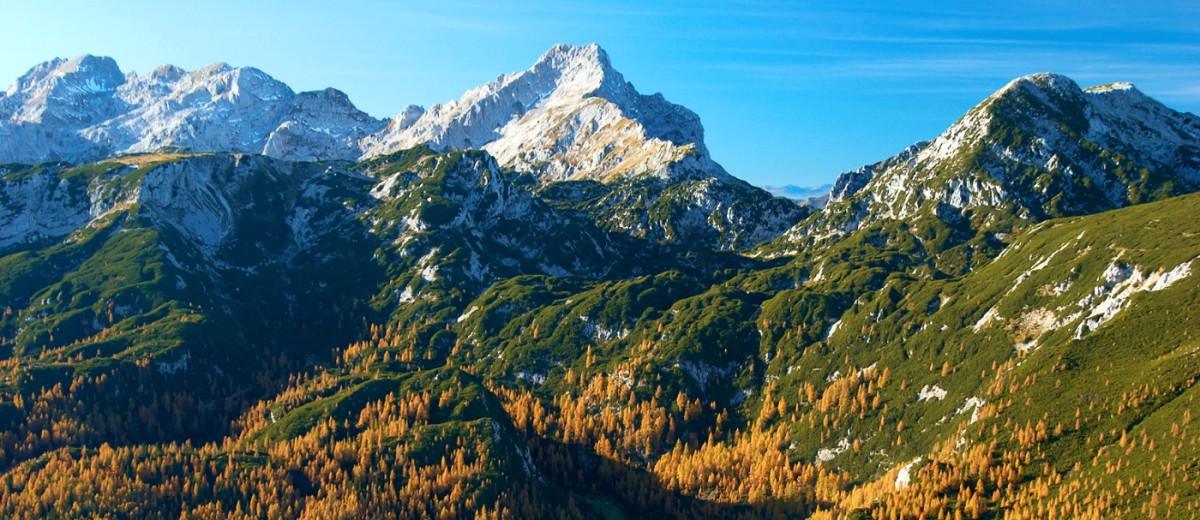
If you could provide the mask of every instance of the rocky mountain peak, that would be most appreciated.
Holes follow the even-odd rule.
[[[221,62],[208,65],[197,70],[192,73],[197,76],[206,77],[219,75],[233,70],[233,67],[227,63]]]
[[[168,64],[156,68],[149,73],[143,78],[143,81],[153,81],[163,83],[171,83],[177,81],[188,73],[180,67]]]
[[[22,92],[27,92],[43,88],[51,88],[63,86],[71,86],[91,82],[93,91],[110,92],[124,82],[124,77],[114,60],[107,57],[99,57],[85,54],[69,59],[58,58],[39,64],[18,79],[7,91],[7,95],[12,96]]]
[[[112,58],[85,55],[69,60],[57,59],[35,66],[0,96],[0,162],[36,163],[51,160],[86,162],[117,154],[151,151],[170,144],[200,151],[227,151],[264,154],[287,159],[352,159],[362,155],[358,145],[365,136],[379,131],[386,124],[358,110],[343,93],[334,89],[297,95],[289,86],[254,67],[236,67],[220,62],[191,72],[167,64],[141,76],[123,73]]]
[[[604,69],[611,69],[608,53],[597,44],[593,43],[581,46],[563,43],[559,43],[553,46],[540,57],[534,67],[536,68],[541,65],[546,65],[559,70],[566,70],[570,68],[579,66],[594,67]]]
[[[984,230],[1003,235],[1030,222],[1059,217],[1090,214],[1200,189],[1200,117],[1171,110],[1124,82],[1083,89],[1065,75],[1038,73],[1015,79],[980,103],[927,145],[918,144],[889,159],[840,176],[825,212],[789,232],[790,237],[818,240],[857,230],[883,220],[915,221],[931,217],[957,230],[963,241]]]
[[[244,96],[250,96],[261,101],[274,101],[292,97],[294,93],[291,88],[262,71],[252,67],[239,67],[235,68],[223,63],[219,63],[205,67],[186,77],[180,82],[177,92],[184,97],[206,91],[212,99],[223,98],[230,101],[237,101]]]
[[[1001,95],[1019,88],[1034,92],[1051,92],[1072,95],[1077,93],[1080,89],[1076,82],[1069,77],[1059,74],[1047,72],[1039,72],[1019,77],[1011,81],[996,94]]]
[[[15,123],[59,122],[63,124],[79,124],[91,121],[106,114],[114,91],[127,80],[111,58],[82,55],[68,60],[59,58],[37,65],[15,82],[6,92],[5,98],[0,103],[0,118],[9,119]]]
[[[424,115],[426,111],[423,107],[416,105],[409,105],[393,118],[389,125],[397,131],[402,131],[410,127],[420,119]]]
[[[897,161],[906,161],[929,145],[929,142],[917,142],[892,158],[878,163],[863,166],[856,170],[842,173],[837,176],[829,192],[829,203],[834,203],[842,201],[854,195],[867,186],[877,172],[885,170]]]
[[[581,46],[559,44],[550,49],[528,70],[500,76],[494,81],[468,91],[457,101],[432,106],[414,121],[394,120],[385,131],[366,140],[364,147],[366,158],[426,143],[438,151],[456,148],[482,148],[496,157],[502,165],[534,174],[545,181],[576,179],[608,180],[644,175],[666,178],[686,177],[733,179],[708,156],[703,141],[703,128],[696,113],[667,101],[660,95],[642,95],[614,69],[605,51],[596,44]]]
[[[608,85],[610,90],[617,90],[626,85],[622,76],[612,68],[607,53],[596,44],[581,46],[558,44],[545,53],[528,72],[532,76],[554,82],[555,89],[586,94],[592,93]]]
[[[307,160],[336,159],[353,159],[359,155],[358,143],[366,136],[383,128],[385,123],[356,108],[344,92],[330,87],[321,91],[303,92],[292,97],[282,123],[267,137],[262,153],[271,157]]]
[[[485,149],[505,166],[533,174],[545,181],[574,179],[605,180],[639,177],[735,180],[708,156],[698,115],[665,99],[661,94],[643,95],[614,68],[606,52],[597,45],[558,44],[547,51],[528,70],[502,75],[495,80],[465,92],[459,99],[425,109],[411,105],[386,124],[360,111],[339,90],[296,94],[290,87],[256,68],[217,63],[189,72],[174,66],[162,66],[145,75],[123,74],[112,59],[88,56],[48,62],[31,69],[0,100],[0,160],[31,163],[57,159],[74,162],[93,160],[119,153],[143,152],[174,144],[195,150],[264,153],[280,158],[311,159],[347,159],[372,157],[425,144],[437,150]]]

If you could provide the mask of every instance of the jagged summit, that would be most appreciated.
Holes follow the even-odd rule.
[[[167,64],[141,76],[123,73],[111,58],[83,56],[70,60],[57,59],[36,66],[13,85],[0,100],[0,162],[87,161],[122,153],[147,151],[170,145],[201,151],[255,152],[292,160],[368,158],[424,144],[438,150],[483,149],[494,155],[502,165],[533,174],[543,180],[607,180],[644,176],[666,179],[719,179],[740,184],[709,157],[698,115],[658,94],[643,95],[615,69],[601,46],[560,44],[550,48],[526,71],[500,75],[496,80],[467,91],[460,99],[426,109],[410,105],[388,122],[379,121],[356,109],[344,95],[297,93],[259,69],[218,63],[190,72]]]
[[[624,79],[617,71],[613,70],[607,53],[595,43],[584,46],[577,46],[559,43],[543,54],[530,70],[536,76],[557,76],[557,88],[567,90],[577,90],[584,93],[592,93],[614,82],[619,86],[624,86]]]
[[[124,82],[124,78],[113,58],[85,54],[70,59],[58,58],[39,64],[23,75],[5,92],[10,97],[22,92],[30,92],[41,87],[70,86],[74,80],[89,82],[95,87],[90,91],[111,91]]]
[[[1038,72],[1019,77],[1011,81],[994,95],[1001,95],[1014,89],[1021,88],[1045,91],[1052,91],[1070,95],[1081,90],[1076,82],[1065,75],[1049,72]]]
[[[94,120],[108,113],[110,106],[105,102],[119,86],[125,83],[125,77],[111,58],[82,55],[69,60],[58,58],[38,65],[22,76],[0,98],[0,114],[18,124],[83,124]]]
[[[111,59],[87,59],[84,68],[61,60],[37,66],[27,77],[46,78],[55,70],[78,71],[72,83],[102,87],[67,90],[79,94],[61,112],[75,119],[45,117],[35,121],[20,114],[57,111],[46,95],[0,96],[0,162],[34,163],[55,160],[77,163],[177,146],[193,151],[254,153],[289,160],[346,160],[367,159],[424,145],[441,152],[479,148],[493,156],[499,165],[532,175],[547,185],[566,180],[589,182],[542,195],[584,211],[608,229],[663,242],[695,240],[723,249],[740,249],[777,236],[808,213],[791,201],[777,199],[735,178],[709,157],[698,115],[664,99],[661,94],[643,95],[613,67],[607,54],[597,45],[576,46],[563,44],[552,47],[527,70],[507,74],[464,93],[460,99],[426,109],[410,105],[389,121],[378,120],[357,109],[343,92],[333,89],[298,93],[259,69],[218,63],[191,72],[172,66],[162,66],[144,75],[123,74]],[[58,83],[26,80],[13,91],[37,90],[28,85]],[[102,66],[108,71],[106,80],[91,78]],[[640,183],[638,188],[622,189],[624,180]]]
[[[112,58],[84,55],[68,60],[59,58],[35,66],[0,96],[0,162],[32,163],[55,160],[79,163],[123,153],[150,151],[165,146],[181,146],[200,151],[225,151],[261,153],[288,159],[348,159],[360,156],[359,143],[364,137],[383,128],[384,123],[357,110],[344,95],[298,93],[259,69],[218,63],[190,72],[171,65],[161,66],[144,75],[123,73]]]
[[[266,139],[262,153],[271,157],[302,160],[318,160],[330,158],[349,159],[358,154],[358,142],[371,131],[382,127],[382,122],[357,109],[344,92],[333,88],[327,88],[321,91],[301,92],[292,99],[283,121]]]
[[[426,143],[439,150],[454,148],[482,148],[495,155],[502,165],[533,173],[544,180],[589,179],[602,180],[647,174],[659,177],[713,177],[733,179],[707,156],[700,119],[688,109],[668,102],[660,95],[642,96],[611,64],[606,52],[597,45],[577,46],[562,44],[554,46],[526,71],[498,76],[497,80],[468,91],[458,100],[431,107],[411,123],[393,121],[387,130],[367,140],[364,156],[369,157]]]
[[[1200,189],[1200,117],[1170,109],[1124,82],[1083,89],[1068,77],[1059,74],[1039,73],[1016,78],[972,109],[930,143],[918,143],[885,161],[842,174],[835,183],[830,203],[820,215],[798,225],[787,236],[804,241],[817,241],[860,229],[884,220],[917,222],[930,217],[957,230],[963,241],[972,233],[1004,235],[1026,223],[1051,218],[1094,213]]]
[[[1116,82],[1107,84],[1090,87],[1084,90],[1087,92],[1099,93],[1115,91],[1137,91],[1136,87],[1131,83],[1125,82]]]

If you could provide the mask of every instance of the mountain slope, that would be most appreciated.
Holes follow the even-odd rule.
[[[1200,250],[1195,194],[1098,214],[1046,222],[1021,234],[992,264],[960,277],[932,278],[894,261],[916,243],[844,242],[828,257],[688,273],[668,268],[651,275],[592,280],[513,272],[476,296],[446,297],[443,304],[385,305],[365,336],[345,346],[335,364],[315,367],[245,412],[228,441],[199,447],[158,442],[106,451],[55,450],[46,462],[24,461],[1,478],[7,512],[26,510],[55,485],[77,490],[91,466],[118,467],[107,477],[147,483],[174,475],[188,475],[186,505],[152,486],[131,502],[111,503],[80,497],[96,513],[164,508],[172,515],[253,507],[249,492],[224,480],[235,474],[269,503],[315,514],[357,495],[359,511],[412,510],[433,501],[469,517],[472,506],[505,507],[538,517],[576,510],[581,518],[614,508],[678,517],[755,515],[944,514],[1030,514],[1042,508],[1066,515],[1141,516],[1200,505],[1194,482],[1177,477],[1194,470],[1197,448],[1192,432],[1198,365],[1193,298],[1200,290],[1192,269]],[[378,194],[434,196],[421,182],[435,182],[463,208],[528,208],[537,201],[478,206],[454,195],[466,171],[490,174],[482,152],[441,155],[426,149],[390,159],[393,171],[430,173],[391,182],[384,162],[368,165]],[[383,249],[394,248],[400,283],[428,283],[459,276],[451,254],[428,282],[416,282],[429,267],[409,258],[428,253],[426,242],[448,233],[440,248],[455,242],[454,229],[405,239],[416,228],[385,225],[399,207],[384,199],[361,214],[375,214]],[[196,353],[185,363],[166,357],[149,364],[153,372],[186,374],[204,360]],[[5,417],[32,413],[25,399],[52,404],[52,393],[3,400]],[[473,211],[452,211],[442,221],[416,207],[422,221],[470,223]],[[398,454],[405,460],[393,479],[385,462]],[[44,369],[35,362],[20,368],[21,381]],[[195,472],[206,464],[230,464],[228,472]],[[58,288],[33,297],[56,306]],[[400,287],[384,281],[377,301]],[[115,234],[137,243],[146,237],[127,232]]]
[[[907,222],[928,245],[940,248],[972,242],[975,249],[997,251],[989,242],[998,241],[1027,225],[1049,218],[1088,214],[1194,191],[1200,188],[1200,119],[1191,114],[1174,112],[1125,83],[1082,90],[1069,78],[1051,74],[1036,74],[1016,79],[970,111],[934,141],[916,144],[895,157],[838,177],[825,211],[790,230],[784,243],[811,244],[885,222]]]
[[[668,274],[586,287],[559,286],[530,299],[523,283],[502,284],[470,306],[473,313],[456,327],[463,344],[457,361],[541,398],[548,424],[527,426],[534,443],[582,441],[602,456],[649,468],[679,493],[721,501],[754,501],[733,481],[714,488],[704,475],[726,472],[743,449],[760,459],[810,465],[834,472],[814,479],[818,499],[783,487],[792,471],[776,463],[771,497],[801,511],[844,515],[862,507],[877,516],[893,510],[936,517],[940,513],[997,511],[1021,515],[1044,508],[1105,516],[1144,515],[1156,507],[1148,493],[1152,488],[1182,504],[1200,504],[1195,487],[1182,479],[1157,479],[1171,468],[1193,465],[1196,446],[1178,414],[1196,407],[1196,315],[1167,309],[1190,302],[1198,294],[1192,265],[1200,255],[1194,212],[1196,194],[1090,216],[1050,221],[1016,238],[1008,253],[986,267],[958,278],[933,279],[888,263],[905,249],[889,245],[847,244],[823,268],[824,274],[781,290],[781,282],[805,278],[806,261],[744,272],[728,280],[697,281]],[[1141,494],[1113,494],[1115,466],[1128,486]],[[633,411],[634,424],[611,426],[604,406],[615,406],[614,421]],[[588,459],[582,456],[558,475],[566,479]],[[825,479],[845,492],[821,492]],[[559,465],[552,451],[534,452]],[[582,410],[602,410],[593,422]],[[928,492],[940,498],[932,503],[920,500]]]
[[[355,338],[360,323],[348,315],[360,316],[384,271],[370,257],[375,245],[353,208],[371,203],[368,180],[324,165],[281,162],[258,155],[136,155],[75,168],[47,166],[7,171],[0,189],[5,230],[25,230],[9,236],[0,258],[4,314],[0,321],[0,340],[10,372],[4,394],[29,399],[32,408],[11,411],[20,432],[52,424],[76,424],[66,432],[32,443],[5,437],[5,464],[55,447],[102,440],[118,443],[214,438],[228,429],[228,421],[307,362],[329,358],[329,349]],[[37,206],[45,215],[59,215],[63,226],[35,226],[19,198],[38,185],[54,192],[52,207]],[[132,424],[139,414],[170,418]],[[128,399],[141,392],[155,399]],[[64,388],[71,388],[71,399],[63,399]]]
[[[787,200],[774,197],[733,177],[708,156],[698,115],[667,101],[660,95],[643,96],[613,68],[605,51],[594,44],[582,47],[558,44],[526,71],[501,76],[495,81],[468,91],[461,99],[422,112],[410,108],[393,120],[387,129],[365,141],[366,158],[392,150],[426,144],[437,150],[479,148],[495,157],[500,166],[531,174],[548,187],[541,192],[551,203],[586,213],[601,227],[664,243],[696,241],[707,246],[730,250],[745,249],[775,237],[812,211]]]
[[[531,275],[588,281],[640,275],[650,266],[704,272],[748,265],[738,256],[670,247],[600,228],[579,211],[554,207],[536,196],[534,178],[500,168],[484,151],[437,153],[424,146],[351,166],[281,161],[253,154],[167,154],[131,155],[74,168],[55,163],[36,166],[6,165],[0,187],[0,262],[1,348],[12,371],[6,391],[44,401],[36,416],[14,411],[11,419],[24,428],[75,419],[87,425],[52,442],[28,444],[12,437],[0,449],[22,459],[58,446],[99,438],[122,442],[152,442],[220,435],[230,418],[306,364],[319,363],[376,324],[402,323],[431,355],[442,355],[455,343],[445,324],[466,311],[465,305],[499,280]],[[190,405],[161,401],[161,407],[176,406],[190,418],[163,429],[116,428],[98,417],[105,413],[136,415],[140,403],[112,399],[134,390],[188,398]],[[59,403],[57,395],[42,395],[57,384],[72,386],[77,398]]]

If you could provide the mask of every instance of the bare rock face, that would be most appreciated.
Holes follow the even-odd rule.
[[[116,94],[119,99],[132,101],[145,100],[139,104],[130,103],[132,109],[124,114],[82,131],[83,135],[97,142],[113,142],[115,150],[129,152],[144,152],[171,145],[206,151],[223,150],[243,152],[261,151],[270,126],[282,118],[294,93],[284,84],[254,68],[233,68],[224,64],[217,64],[183,75],[168,74],[130,79]],[[152,95],[157,91],[165,95]]]
[[[461,99],[427,109],[411,105],[390,121],[380,121],[358,110],[343,93],[333,89],[295,94],[289,87],[256,68],[216,64],[191,72],[167,65],[143,75],[123,74],[111,58],[88,56],[42,63],[21,77],[0,99],[0,162],[33,163],[52,160],[80,163],[124,153],[144,152],[175,145],[197,151],[225,151],[263,154],[282,159],[322,160],[370,157],[426,144],[438,150],[485,149],[503,166],[534,174],[544,182],[652,177],[666,180],[715,178],[736,181],[708,156],[698,115],[657,95],[642,95],[613,68],[606,53],[595,44],[586,46],[556,45],[526,71],[505,75],[465,93]]]
[[[51,160],[72,160],[86,155],[104,144],[91,142],[77,132],[81,129],[105,120],[126,109],[123,103],[115,97],[115,92],[126,81],[113,59],[89,56],[82,56],[69,60],[57,59],[38,65],[21,77],[4,93],[0,95],[0,162],[21,162],[30,163]],[[106,151],[97,150],[102,156]]]
[[[667,101],[660,95],[643,96],[611,66],[607,54],[595,44],[587,46],[557,45],[524,72],[502,75],[492,82],[466,92],[459,100],[431,107],[414,122],[396,120],[382,133],[365,140],[364,149],[368,157],[427,143],[439,151],[454,148],[481,148],[492,154],[504,166],[534,174],[545,182],[563,180],[601,180],[647,175],[667,179],[680,177],[733,179],[709,157],[703,142],[703,128],[696,113]]]
[[[150,151],[166,146],[180,146],[199,151],[229,151],[264,154],[287,159],[347,159],[359,156],[358,141],[386,125],[356,109],[342,93],[333,90],[295,94],[288,86],[257,69],[217,64],[192,72],[165,65],[143,76],[122,73],[111,58],[83,56],[70,60],[57,59],[34,67],[0,97],[0,162],[36,163],[51,160],[86,162],[118,154]]]
[[[268,137],[263,149],[263,154],[274,157],[298,160],[354,160],[360,155],[359,143],[364,137],[384,127],[382,122],[357,109],[343,92],[330,88],[322,91],[301,93],[292,98],[290,106],[281,123]]]

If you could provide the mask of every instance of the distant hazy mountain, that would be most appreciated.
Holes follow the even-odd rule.
[[[763,186],[764,189],[773,194],[797,200],[801,200],[809,198],[828,194],[833,184],[826,184],[818,186],[798,186],[794,185],[772,186]]]

